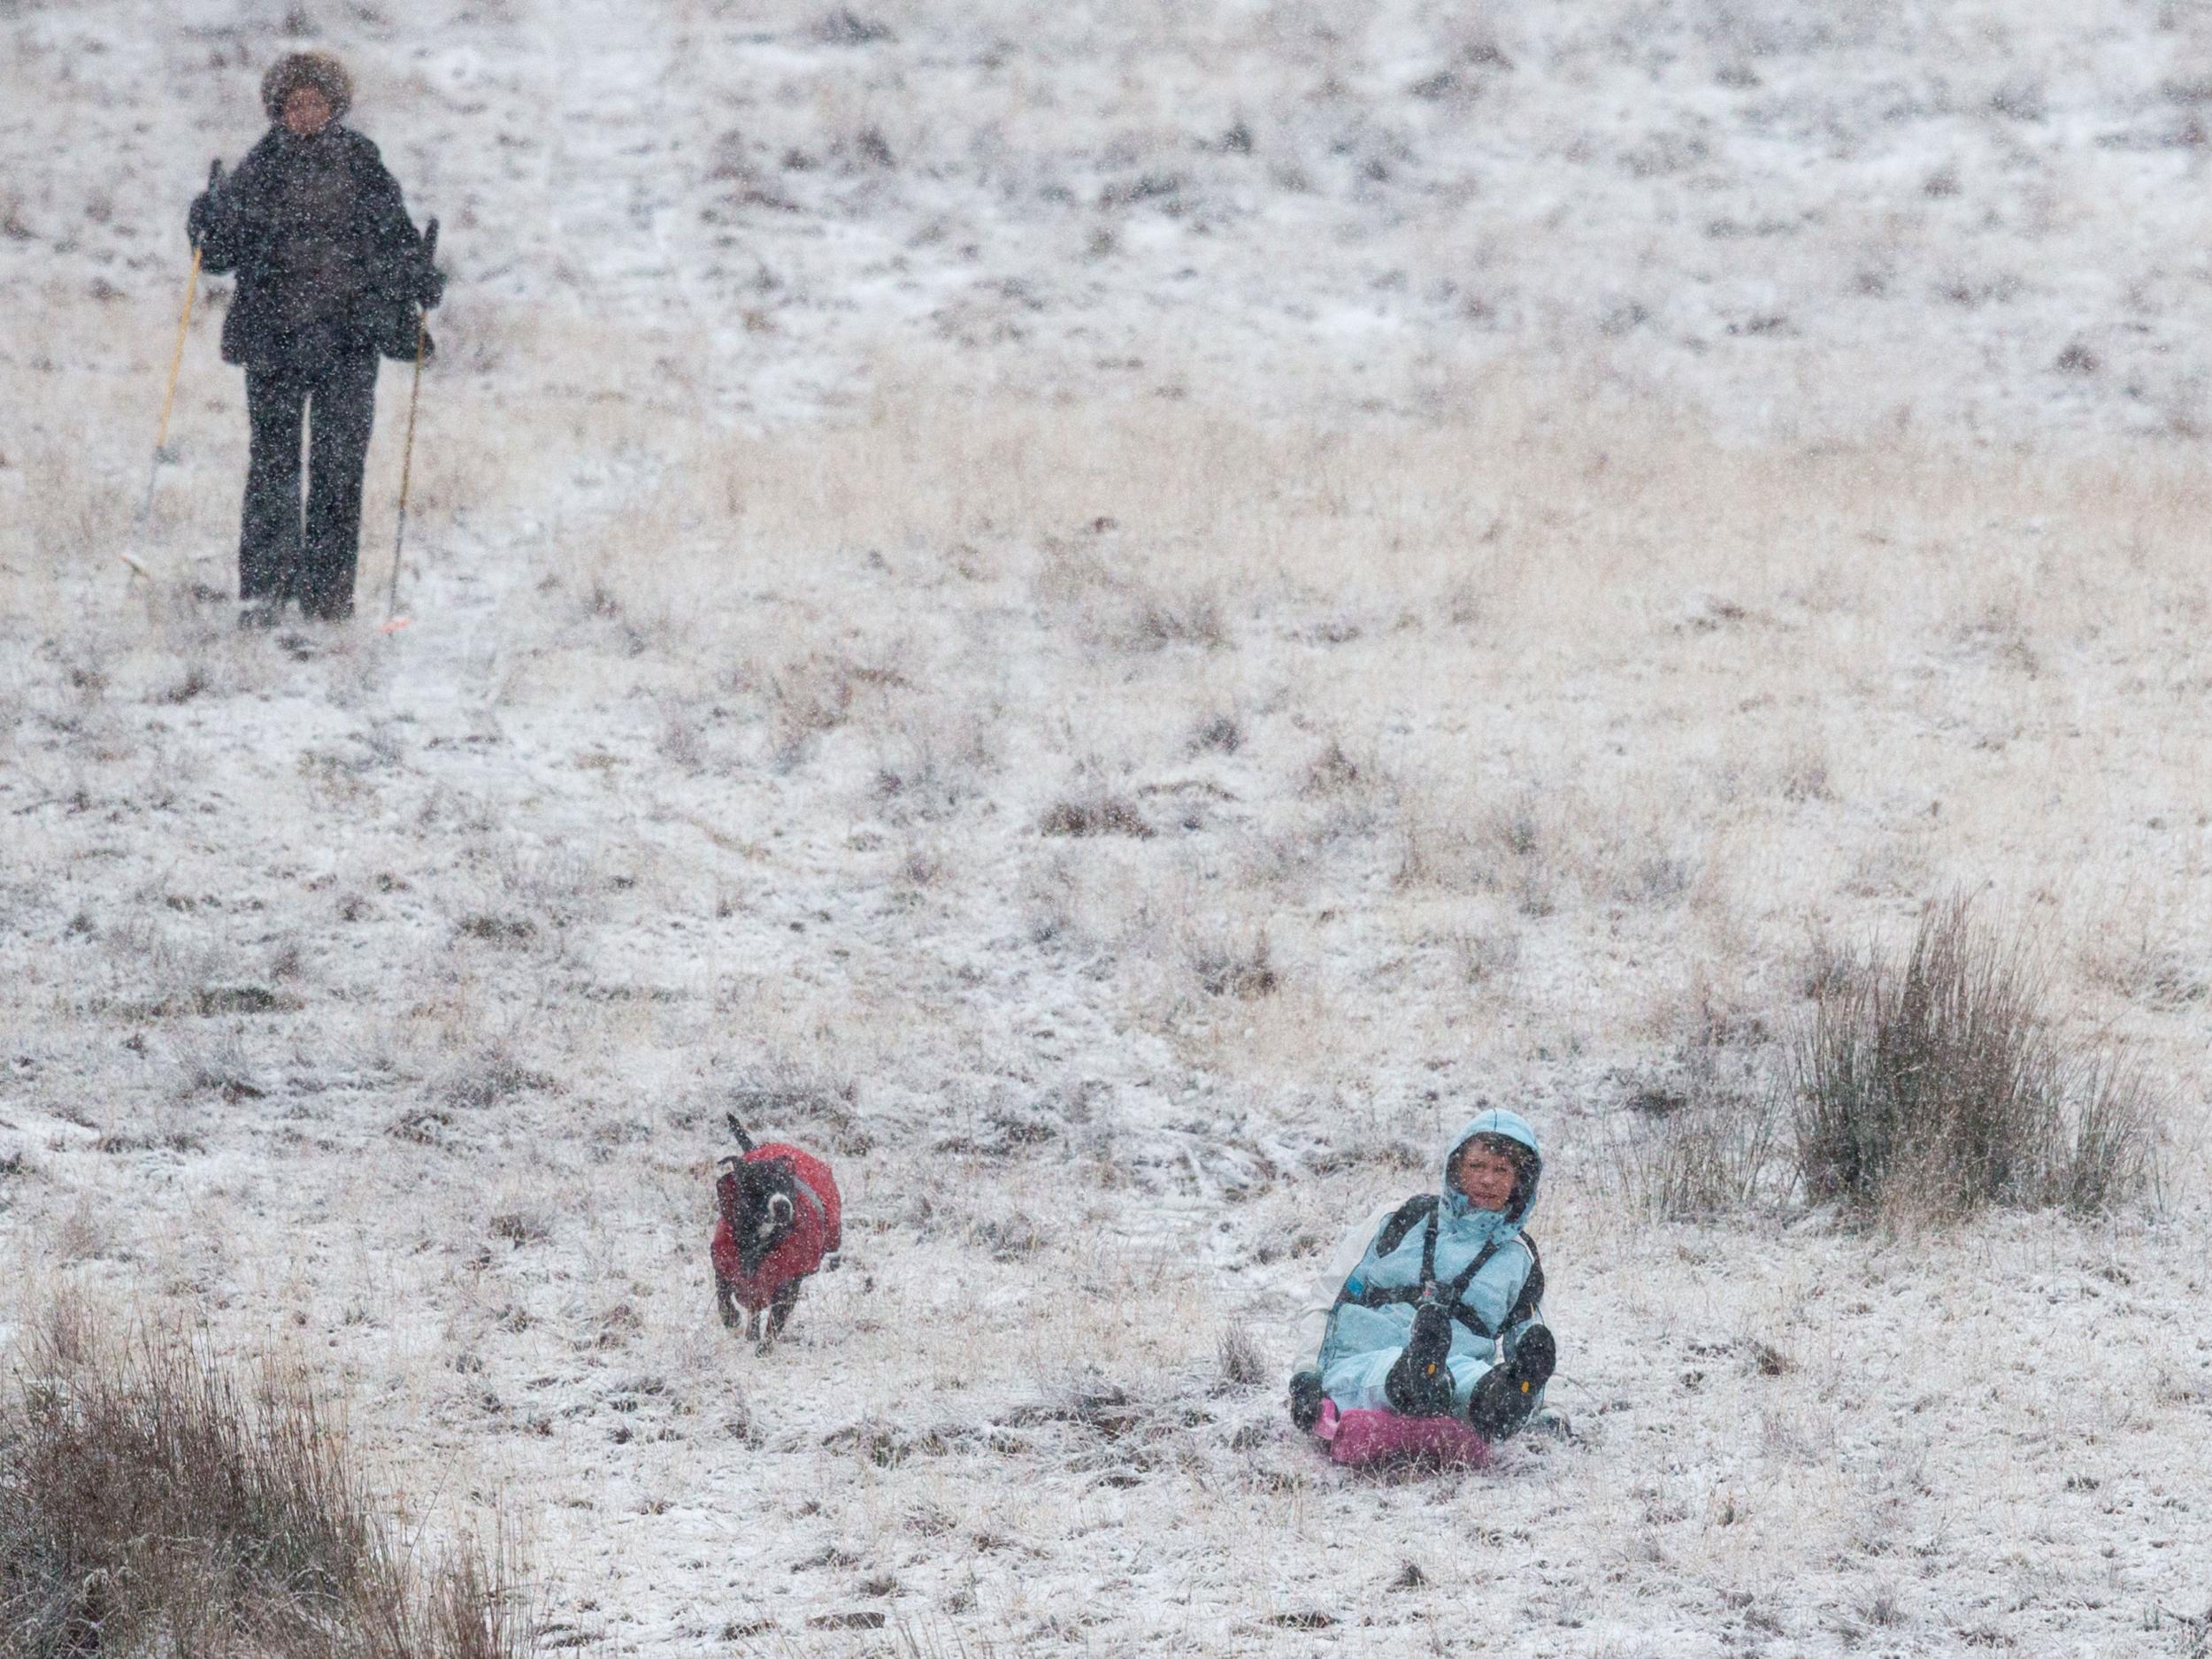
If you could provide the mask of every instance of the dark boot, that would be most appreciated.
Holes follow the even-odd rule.
[[[1302,1432],[1310,1432],[1318,1419],[1325,1398],[1321,1373],[1317,1371],[1306,1370],[1294,1373],[1289,1380],[1288,1392],[1289,1414],[1295,1427]]]
[[[1452,1379],[1446,1363],[1451,1341],[1451,1320],[1448,1312],[1440,1304],[1425,1302],[1417,1308],[1411,1338],[1385,1379],[1385,1394],[1393,1409],[1403,1416],[1414,1417],[1448,1416],[1453,1411]]]
[[[1510,1363],[1494,1367],[1479,1380],[1470,1399],[1469,1423],[1479,1433],[1494,1441],[1517,1432],[1535,1409],[1540,1390],[1555,1371],[1556,1355],[1555,1342],[1547,1327],[1532,1325],[1521,1337]]]

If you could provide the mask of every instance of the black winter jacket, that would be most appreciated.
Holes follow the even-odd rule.
[[[441,285],[426,256],[422,238],[407,215],[400,188],[369,139],[334,123],[310,140],[274,125],[233,173],[193,204],[187,233],[202,249],[204,267],[212,273],[237,273],[237,290],[221,330],[224,360],[263,371],[308,365],[336,352],[372,349],[393,357],[413,358],[417,349],[416,303],[435,304]]]

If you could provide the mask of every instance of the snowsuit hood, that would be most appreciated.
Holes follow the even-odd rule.
[[[1471,1224],[1497,1237],[1509,1236],[1525,1225],[1535,1207],[1542,1167],[1541,1153],[1533,1128],[1518,1113],[1495,1108],[1479,1113],[1447,1142],[1440,1162],[1440,1183],[1441,1201],[1449,1217],[1463,1225]],[[1486,1212],[1475,1210],[1453,1179],[1459,1155],[1470,1141],[1481,1134],[1498,1135],[1526,1148],[1533,1159],[1532,1170],[1505,1212]]]

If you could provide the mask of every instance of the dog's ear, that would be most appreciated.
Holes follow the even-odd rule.
[[[733,1112],[726,1112],[726,1123],[743,1152],[749,1153],[755,1149],[755,1142]]]

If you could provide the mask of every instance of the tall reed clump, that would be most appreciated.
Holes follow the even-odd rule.
[[[2159,1105],[2143,1074],[2115,1049],[2070,1046],[2047,1013],[2047,974],[2032,949],[1983,923],[1962,896],[1926,906],[1902,965],[1865,958],[1824,978],[1793,1056],[1798,1164],[1808,1197],[1867,1210],[1902,1207],[1940,1218],[1997,1204],[2107,1212],[2144,1194],[2156,1173]]]
[[[107,1340],[62,1311],[29,1346],[13,1398],[0,1403],[0,1655],[8,1659],[82,1659],[86,1655],[174,1655],[218,1659],[529,1659],[536,1646],[512,1540],[503,1526],[490,1547],[471,1538],[421,1551],[364,1486],[320,1391],[298,1368],[268,1360],[242,1374],[181,1336],[143,1334],[128,1342]]]

